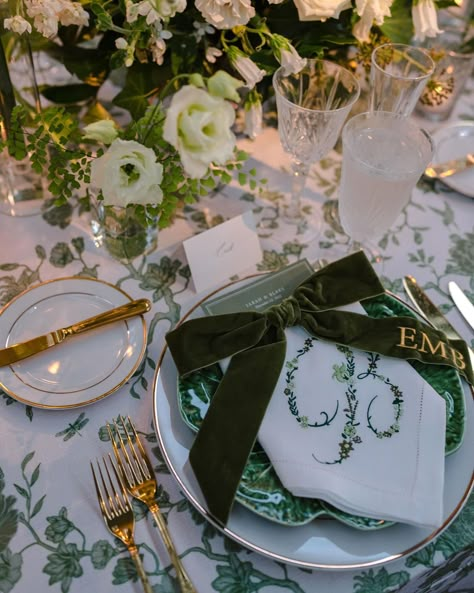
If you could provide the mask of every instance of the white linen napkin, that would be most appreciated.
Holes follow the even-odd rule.
[[[444,476],[445,425],[446,421],[445,402],[418,374],[407,362],[340,347],[310,337],[301,327],[286,329],[287,343],[286,360],[260,429],[258,437],[284,486],[295,495],[323,499],[341,510],[357,515],[435,528],[441,525]],[[360,305],[352,305],[343,309],[364,312]]]

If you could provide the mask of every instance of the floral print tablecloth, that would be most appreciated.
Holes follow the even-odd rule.
[[[160,247],[154,254],[127,265],[118,264],[93,243],[86,215],[72,204],[29,218],[0,217],[0,305],[36,283],[59,277],[81,275],[111,282],[135,298],[148,297],[154,305],[147,317],[148,349],[144,363],[128,383],[115,394],[91,406],[65,411],[50,411],[30,408],[0,392],[0,593],[101,591],[131,593],[142,589],[126,549],[105,530],[94,496],[88,460],[109,451],[105,423],[120,414],[131,414],[151,453],[159,482],[159,500],[179,552],[199,592],[242,593],[257,592],[332,593],[465,592],[474,590],[474,500],[473,496],[457,519],[439,538],[407,558],[372,569],[345,572],[309,571],[275,562],[247,550],[223,536],[193,509],[169,474],[157,444],[152,421],[152,388],[156,362],[163,346],[163,335],[200,296],[195,293],[181,241],[251,208],[254,213],[264,255],[256,270],[273,271],[305,256],[310,262],[324,259],[338,247],[343,255],[347,238],[332,215],[340,168],[340,154],[335,150],[313,169],[303,204],[309,223],[319,225],[319,238],[306,244],[301,241],[302,229],[282,223],[279,217],[284,193],[290,186],[286,159],[281,150],[275,130],[269,127],[255,143],[242,142],[254,154],[249,166],[257,169],[257,178],[268,178],[264,191],[245,190],[233,184],[189,207],[175,219],[174,226],[160,233]],[[385,258],[381,276],[386,288],[403,297],[402,276],[412,273],[471,345],[473,334],[453,307],[447,292],[447,282],[454,278],[474,301],[474,252],[473,201],[432,182],[422,181],[416,189],[408,206],[378,246]],[[136,504],[136,536],[155,593],[178,592],[173,571],[148,514]],[[473,87],[463,94],[451,121],[474,119]]]

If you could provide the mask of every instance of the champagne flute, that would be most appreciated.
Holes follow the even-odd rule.
[[[305,224],[307,230],[303,234],[303,240],[311,240],[317,233],[316,227],[309,228],[304,218],[301,207],[301,196],[304,190],[310,166],[325,156],[335,145],[346,117],[359,96],[360,88],[356,77],[348,70],[330,61],[315,59],[307,60],[305,67],[297,74],[287,74],[283,67],[279,68],[273,76],[273,84],[275,91],[278,115],[278,129],[282,147],[291,157],[291,165],[293,176],[291,198],[284,208],[284,218],[286,222],[300,225]]]

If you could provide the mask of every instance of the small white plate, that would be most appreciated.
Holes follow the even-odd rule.
[[[130,378],[140,363],[146,348],[146,326],[142,315],[96,329],[74,337],[41,353],[0,369],[0,386],[7,394],[23,403],[41,408],[56,409],[74,408],[92,403],[114,392]],[[116,307],[132,300],[126,293],[108,283],[88,278],[71,277],[51,281],[35,286],[20,294],[4,307],[0,315],[0,325],[1,347],[6,347],[72,324]]]
[[[474,153],[474,123],[465,122],[447,125],[434,132],[432,136],[435,144],[435,153],[433,159],[433,164],[439,164],[454,159],[460,158],[469,153]],[[464,195],[474,198],[474,166],[449,177],[443,178],[442,182],[447,186]]]
[[[239,504],[234,505],[228,522],[225,528],[211,515],[188,460],[189,452],[195,436],[183,421],[179,410],[177,390],[177,371],[169,350],[165,347],[158,363],[154,385],[154,422],[160,447],[167,465],[179,484],[181,490],[197,510],[211,523],[225,534],[247,548],[275,560],[308,569],[343,570],[352,570],[379,566],[406,556],[420,549],[430,542],[449,526],[467,501],[473,485],[474,415],[473,393],[463,381],[466,398],[466,429],[462,446],[454,453],[446,458],[443,509],[443,524],[436,530],[421,528],[401,523],[376,531],[362,532],[334,520],[317,519],[302,526],[291,527],[275,523],[257,515]],[[209,297],[234,288],[249,279],[244,279],[209,294],[189,311],[180,321],[202,315],[199,306]]]

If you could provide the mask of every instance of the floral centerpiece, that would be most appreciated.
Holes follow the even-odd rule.
[[[0,0],[3,22],[0,64],[3,145],[18,158],[28,155],[38,170],[47,168],[51,192],[61,201],[82,190],[85,195],[93,184],[105,204],[135,205],[143,219],[160,213],[160,226],[168,225],[176,208],[184,201],[193,199],[221,181],[227,182],[234,171],[240,169],[245,156],[237,151],[233,129],[237,105],[244,107],[245,133],[254,138],[262,126],[262,103],[271,93],[271,75],[280,65],[290,72],[298,71],[307,57],[326,57],[356,68],[360,64],[368,64],[373,46],[388,40],[408,42],[414,37],[420,40],[438,34],[437,9],[455,3],[447,0],[188,0]],[[7,83],[9,51],[15,39],[28,39],[28,50],[45,52],[64,66],[76,82],[65,86],[48,81],[39,88],[42,99],[48,103],[39,110],[19,99]],[[122,108],[123,121],[114,120],[113,108]],[[116,90],[111,99],[104,98],[112,80]],[[22,143],[24,127],[36,130]]]

